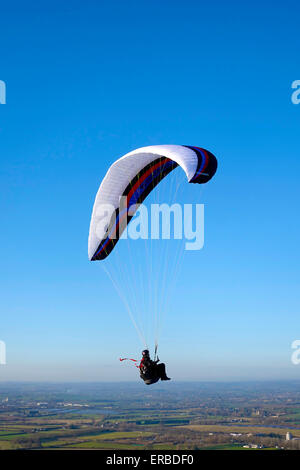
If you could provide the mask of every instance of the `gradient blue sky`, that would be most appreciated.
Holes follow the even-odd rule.
[[[198,379],[227,380],[234,379],[295,378],[300,376],[300,366],[291,365],[291,341],[300,338],[299,306],[299,237],[300,107],[291,103],[291,83],[300,77],[299,3],[295,1],[210,2],[168,0],[140,1],[9,2],[1,5],[0,26],[1,63],[0,78],[7,84],[7,105],[0,105],[1,253],[1,307],[0,338],[7,344],[7,366],[0,366],[0,380],[136,380],[136,369],[117,362],[120,355],[138,356],[140,343],[112,286],[97,263],[88,263],[87,240],[90,214],[96,190],[109,165],[119,156],[136,147],[162,143],[179,143],[203,146],[214,152],[219,160],[218,174],[205,190],[206,225],[204,250],[185,257],[170,317],[162,337],[160,357],[168,362],[170,376],[180,380]]]

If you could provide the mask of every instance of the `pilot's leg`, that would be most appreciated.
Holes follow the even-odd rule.
[[[161,364],[157,364],[157,371],[158,375],[161,380],[171,380],[167,377],[166,373],[165,364],[163,363],[159,363]]]

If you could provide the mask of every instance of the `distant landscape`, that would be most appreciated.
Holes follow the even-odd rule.
[[[0,449],[106,449],[171,450],[224,449],[247,450],[274,449],[300,449],[300,381],[294,382],[204,383],[164,383],[148,387],[141,383],[15,383],[0,383]]]

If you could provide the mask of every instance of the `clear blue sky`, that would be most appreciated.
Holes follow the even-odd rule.
[[[140,343],[111,284],[97,264],[87,261],[87,242],[90,214],[96,190],[110,164],[121,155],[139,146],[166,143],[198,145],[210,149],[219,159],[219,171],[204,193],[206,215],[205,248],[184,260],[171,312],[162,337],[160,356],[168,363],[170,376],[180,380],[189,379],[299,378],[300,368],[291,364],[291,341],[300,339],[299,304],[299,237],[300,107],[291,103],[291,83],[300,77],[299,3],[295,1],[208,2],[200,1],[88,1],[57,2],[2,2],[0,16],[0,78],[7,84],[7,105],[0,105],[1,253],[1,308],[0,337],[7,345],[7,366],[0,366],[0,380],[136,380],[136,369],[118,361],[120,355],[138,356]]]

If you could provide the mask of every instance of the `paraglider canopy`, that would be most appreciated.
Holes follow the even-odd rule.
[[[103,180],[96,196],[90,226],[88,250],[90,260],[103,260],[110,254],[138,207],[161,180],[179,165],[186,174],[189,183],[203,184],[209,181],[215,174],[217,167],[217,161],[214,155],[207,150],[198,147],[178,145],[157,145],[140,148],[128,153],[113,163]],[[108,223],[103,224],[103,216],[106,212]]]

